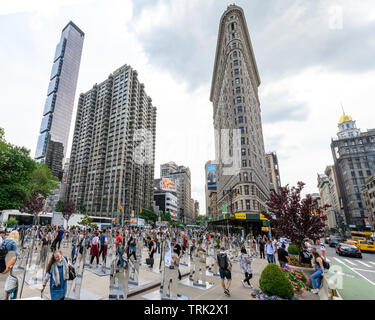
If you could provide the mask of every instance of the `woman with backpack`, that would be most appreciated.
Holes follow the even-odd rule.
[[[251,277],[252,279],[252,274],[251,265],[252,261],[248,254],[247,253],[246,249],[243,247],[241,249],[241,253],[239,257],[239,261],[242,273],[245,275],[245,279],[241,281],[244,287],[245,287],[245,282],[248,284],[249,288],[253,288],[250,282]]]
[[[311,292],[315,294],[318,294],[321,283],[322,278],[325,274],[324,272],[325,268],[324,267],[325,261],[316,250],[312,250],[312,257],[313,255],[316,271],[314,274],[312,274],[310,278],[312,283],[313,289]]]
[[[50,294],[51,300],[64,300],[67,292],[67,282],[69,279],[69,268],[70,264],[68,262],[67,258],[63,257],[61,251],[55,251],[50,260],[47,266],[46,271],[46,275],[43,282],[43,287],[40,293],[43,293],[47,283],[50,279]]]

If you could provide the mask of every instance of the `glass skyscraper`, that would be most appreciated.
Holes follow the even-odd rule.
[[[46,163],[51,170],[53,175],[57,177],[61,180],[63,170],[63,161],[65,157],[71,122],[81,57],[84,38],[84,34],[71,20],[62,31],[60,42],[57,45],[52,68],[43,115],[35,156],[36,160]]]

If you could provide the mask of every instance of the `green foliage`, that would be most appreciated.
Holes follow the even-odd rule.
[[[166,213],[162,213],[161,216],[161,221],[171,221],[171,216],[170,212],[164,212]]]
[[[23,147],[18,147],[6,142],[4,139],[4,130],[0,127],[0,210],[13,209],[20,209],[24,204],[24,200],[29,199],[32,193],[37,193],[43,195],[44,197],[51,194],[51,190],[57,187],[56,179],[52,177],[50,170],[45,166],[47,165],[34,161],[30,156],[30,151]]]
[[[299,248],[296,244],[293,244],[289,245],[288,249],[288,253],[291,254],[293,254],[298,255],[299,253]]]
[[[61,212],[62,208],[62,201],[60,200],[59,199],[55,207],[55,211],[57,212]]]
[[[138,216],[141,218],[146,220],[147,221],[152,221],[154,222],[158,221],[158,216],[154,211],[152,207],[147,209],[142,209],[142,213]]]
[[[58,179],[52,176],[51,170],[48,168],[46,164],[42,163],[37,163],[36,161],[35,165],[36,165],[30,176],[31,180],[30,185],[31,192],[36,192],[42,195],[46,198],[48,196],[52,194],[52,190],[59,188]]]
[[[81,206],[79,210],[81,214],[86,214],[86,207],[85,206]]]
[[[89,217],[87,214],[81,219],[81,221],[77,223],[84,226],[86,226],[91,225],[93,222],[93,218]]]
[[[282,298],[289,299],[293,298],[293,286],[281,268],[273,263],[269,263],[266,267],[262,272],[259,282],[260,287],[266,294],[271,295],[275,295]]]
[[[5,220],[3,221],[3,225],[7,227],[16,227],[19,223],[19,221],[18,220],[14,218],[9,218],[11,219]]]
[[[205,225],[206,223],[209,219],[210,218],[206,215],[200,215],[196,217],[196,224],[201,225]]]
[[[216,239],[216,248],[219,249],[220,247],[220,239]]]

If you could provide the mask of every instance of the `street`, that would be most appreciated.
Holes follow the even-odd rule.
[[[362,259],[352,257],[340,256],[335,252],[335,248],[332,248],[326,245],[326,254],[327,260],[330,264],[329,274],[332,275],[336,274],[335,280],[338,291],[344,300],[371,300],[375,299],[375,254],[371,253],[362,253]]]

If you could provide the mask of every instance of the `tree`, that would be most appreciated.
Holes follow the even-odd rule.
[[[155,222],[158,221],[158,216],[154,211],[152,207],[151,207],[147,209],[142,209],[142,213],[138,216],[141,218],[146,220],[147,221],[151,221]]]
[[[171,215],[169,211],[168,211],[164,213],[163,212],[160,216],[161,218],[161,221],[171,221]]]
[[[26,212],[30,214],[34,215],[34,224],[36,221],[36,217],[40,212],[44,211],[45,201],[44,197],[36,192],[33,192],[29,197],[25,199],[23,204],[20,208],[21,213],[22,212]]]
[[[58,179],[52,175],[51,170],[43,163],[39,163],[35,162],[35,167],[30,176],[30,186],[31,192],[37,192],[42,195],[46,198],[48,196],[52,194],[52,190],[59,188]]]
[[[75,205],[72,201],[68,200],[63,202],[62,201],[61,207],[61,211],[64,218],[67,222],[67,224],[72,215],[74,214],[75,210]]]
[[[280,188],[280,194],[271,193],[270,200],[266,203],[269,209],[268,213],[263,212],[264,216],[270,220],[272,227],[278,230],[278,235],[289,239],[294,243],[298,245],[302,244],[304,239],[308,238],[312,239],[317,238],[324,232],[326,216],[322,212],[329,206],[319,207],[317,198],[313,201],[311,195],[307,195],[304,199],[301,200],[301,192],[305,184],[302,182],[298,182],[297,187],[293,187],[290,189],[288,185]]]
[[[1,144],[3,146],[0,151],[0,210],[9,209],[18,209],[22,206],[25,199],[29,197],[31,193],[30,184],[30,176],[35,167],[35,161],[30,158],[29,153],[27,149],[7,144],[2,139]]]
[[[59,187],[56,182],[56,178],[53,178],[51,173],[46,165],[35,161],[30,157],[30,151],[23,147],[18,147],[6,142],[4,139],[4,130],[0,127],[0,210],[11,209],[19,209],[24,206],[24,200],[32,198],[32,194],[39,194],[45,197],[49,195],[53,189]]]
[[[79,210],[80,213],[82,214],[86,214],[86,207],[85,206],[81,206]]]
[[[93,218],[89,217],[87,214],[81,219],[81,221],[77,223],[84,226],[87,226],[93,223]]]
[[[15,227],[19,224],[18,220],[14,218],[10,218],[10,219],[3,221],[3,225],[7,227]]]
[[[60,200],[58,200],[57,204],[56,202],[55,211],[58,212],[63,212],[61,211],[62,209],[61,210],[62,206],[62,201]]]
[[[200,215],[195,218],[197,219],[195,219],[197,224],[200,225],[205,225],[206,223],[209,219],[210,218],[206,215]]]

